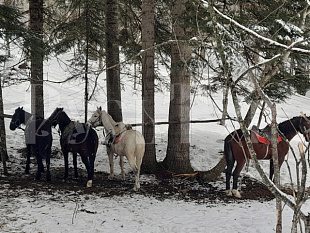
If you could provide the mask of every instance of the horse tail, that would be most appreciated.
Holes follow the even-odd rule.
[[[231,145],[231,143],[233,139],[233,134],[232,136],[231,134],[227,136],[224,141],[224,154],[227,166],[227,169],[232,169],[234,165],[235,160],[234,157]]]
[[[227,194],[228,196],[232,195],[230,191],[230,181],[235,161],[231,144],[232,141],[234,136],[235,131],[234,133],[230,134],[225,138],[224,143],[224,154],[226,162],[226,188]]]

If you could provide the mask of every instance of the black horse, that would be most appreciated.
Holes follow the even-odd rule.
[[[49,118],[52,123],[54,127],[58,124],[61,132],[60,141],[61,148],[64,156],[65,166],[65,179],[69,178],[68,177],[68,153],[71,152],[73,153],[73,162],[74,166],[75,176],[76,178],[78,176],[77,169],[77,154],[80,154],[83,162],[84,163],[88,173],[88,178],[87,187],[92,187],[92,180],[94,172],[94,163],[98,146],[98,138],[97,134],[94,129],[90,127],[83,123],[71,121],[67,114],[63,110],[63,108],[56,108]]]
[[[47,171],[46,178],[47,176],[47,181],[51,181],[50,168],[50,161],[52,140],[51,127],[51,122],[40,117],[35,117],[31,114],[25,111],[22,107],[18,107],[15,111],[10,124],[10,129],[13,130],[20,127],[21,124],[25,124],[26,126],[24,131],[26,147],[27,147],[27,159],[25,173],[29,175],[30,163],[30,157],[33,152],[37,160],[38,170],[37,168],[36,180],[40,180],[41,176],[41,172],[44,172],[44,167],[42,161],[42,159],[45,155],[46,159],[46,165]]]

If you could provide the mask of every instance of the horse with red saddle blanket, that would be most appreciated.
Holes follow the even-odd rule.
[[[248,148],[246,144],[245,138],[241,129],[231,132],[225,139],[224,146],[224,152],[227,165],[226,172],[226,193],[229,197],[233,195],[239,198],[242,197],[237,189],[237,184],[239,175],[247,160],[250,159],[250,154]],[[298,132],[302,134],[305,137],[306,141],[309,141],[310,135],[310,122],[309,117],[300,116],[284,121],[278,125],[278,132],[279,134],[277,147],[278,151],[278,160],[280,168],[284,160],[285,156],[288,152],[289,148],[289,143]],[[270,179],[272,179],[274,172],[273,168],[272,151],[270,140],[270,136],[263,137],[258,135],[257,130],[252,130],[250,133],[251,139],[255,153],[256,153],[257,159],[265,159],[270,160]],[[264,132],[266,135],[270,135],[270,128],[268,125],[266,128],[258,131]],[[233,174],[233,188],[234,189],[230,190],[230,179]],[[232,172],[235,162],[237,163],[236,167],[233,173]]]

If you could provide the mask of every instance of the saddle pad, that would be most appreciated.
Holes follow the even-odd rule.
[[[122,135],[121,134],[117,136],[114,141],[114,144],[117,144],[120,140]]]
[[[260,143],[266,144],[270,145],[268,144],[271,144],[269,140],[262,136],[257,133],[256,131],[252,130],[251,129],[251,133],[252,131]],[[277,141],[280,142],[282,141],[281,137],[279,136],[278,135]]]

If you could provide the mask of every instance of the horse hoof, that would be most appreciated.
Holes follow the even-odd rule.
[[[232,193],[236,198],[241,198],[241,195],[238,190],[234,189],[233,188]]]
[[[85,187],[89,188],[92,187],[92,180],[88,180],[87,182],[87,186]]]
[[[231,190],[225,190],[226,196],[232,196],[233,195]]]

